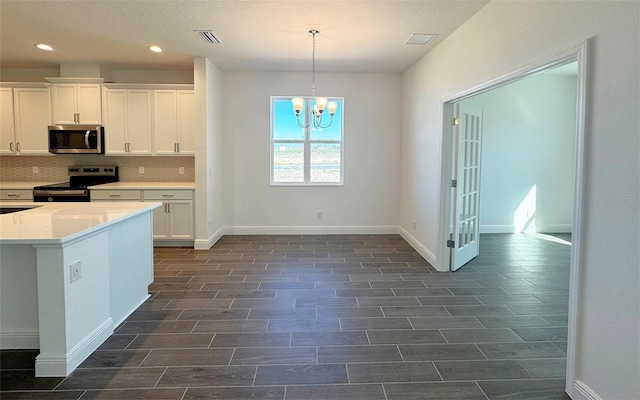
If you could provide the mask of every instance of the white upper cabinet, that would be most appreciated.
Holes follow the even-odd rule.
[[[154,90],[154,153],[158,155],[193,155],[195,152],[194,117],[194,94],[193,90]]]
[[[13,88],[0,88],[0,154],[14,154],[16,145],[15,134],[14,112],[13,101]]]
[[[0,154],[31,155],[50,155],[48,148],[48,127],[51,123],[51,108],[50,91],[48,87],[26,87],[8,88],[0,88]]]
[[[101,89],[102,85],[90,83],[57,83],[52,86],[53,100],[53,114],[54,124],[93,124],[97,125],[102,124]]]
[[[151,103],[152,98],[150,90],[140,89],[112,89],[104,88],[104,94],[105,140],[106,144],[105,149],[105,155],[150,155],[152,151],[151,115],[152,108]]]

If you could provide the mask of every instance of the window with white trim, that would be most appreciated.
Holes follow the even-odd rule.
[[[292,97],[272,96],[271,101],[271,134],[270,149],[271,185],[278,186],[320,186],[343,185],[344,170],[343,165],[344,144],[343,131],[343,98],[329,98],[328,100],[337,104],[336,112],[332,118],[325,109],[319,128],[313,125],[312,114],[307,110],[312,110],[315,104],[313,98],[304,98],[303,108],[300,114],[300,127],[293,109]]]

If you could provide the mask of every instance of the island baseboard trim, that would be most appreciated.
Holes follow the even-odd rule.
[[[39,341],[39,331],[24,331],[22,332],[0,332],[0,349],[39,349],[40,346]]]
[[[54,354],[50,355],[41,352],[36,358],[35,369],[35,377],[66,377],[74,370],[105,341],[109,338],[113,332],[113,321],[110,316],[101,324],[75,346],[65,355]]]
[[[123,322],[137,309],[152,296],[148,294],[142,298],[138,303],[123,315],[123,317],[118,320],[114,321],[113,322],[113,326],[117,327],[118,326]]]

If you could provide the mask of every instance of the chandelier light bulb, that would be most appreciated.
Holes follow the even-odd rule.
[[[328,101],[326,98],[325,98],[319,97],[321,98],[316,98],[316,104],[319,111],[319,112],[323,112],[327,105]]]
[[[327,109],[328,113],[332,116],[334,115],[337,109],[337,103],[335,102],[329,102],[327,105]]]
[[[304,100],[301,98],[293,98],[292,101],[293,109],[296,115],[299,115],[303,107]]]

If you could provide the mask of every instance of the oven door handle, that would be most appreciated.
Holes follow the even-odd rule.
[[[85,134],[84,141],[85,141],[85,145],[87,149],[90,149],[90,145],[89,140],[90,132],[92,131],[88,130],[87,130]]]
[[[85,189],[69,190],[33,190],[33,196],[87,196],[89,191]]]

